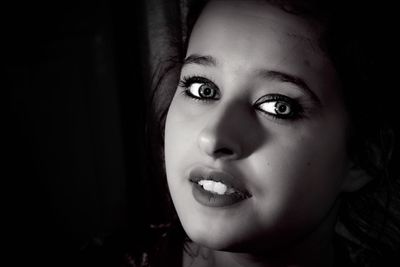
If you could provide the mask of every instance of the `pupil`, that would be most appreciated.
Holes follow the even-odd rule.
[[[279,103],[278,102],[277,107],[278,112],[282,113],[286,113],[287,111],[287,106],[281,103]]]
[[[202,96],[210,97],[212,94],[212,90],[210,88],[206,87],[207,88],[202,88],[201,93],[204,95]]]

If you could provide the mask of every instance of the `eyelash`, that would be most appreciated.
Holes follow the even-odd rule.
[[[215,99],[211,98],[201,98],[194,95],[190,92],[190,86],[191,86],[196,83],[203,84],[207,85],[217,91],[217,94],[219,94],[219,90],[217,86],[216,86],[214,82],[210,81],[210,79],[199,76],[185,76],[180,80],[179,84],[179,88],[180,87],[183,89],[182,93],[184,96],[196,101],[207,102],[211,102],[219,99],[220,98]]]
[[[257,100],[253,105],[253,107],[261,112],[266,115],[278,120],[287,120],[292,121],[300,119],[305,117],[305,110],[299,102],[298,100],[279,94],[270,94],[262,97]],[[282,103],[286,104],[291,109],[292,109],[289,115],[273,114],[266,111],[260,108],[261,105],[271,103],[271,102]]]
[[[305,117],[305,110],[299,102],[298,100],[279,94],[270,94],[261,97],[253,103],[253,107],[257,110],[261,112],[265,115],[275,120],[283,120],[292,121],[300,119]],[[216,90],[218,95],[220,95],[220,91],[218,87],[210,79],[203,77],[194,75],[196,76],[185,76],[179,81],[179,85],[182,89],[182,95],[196,101],[206,102],[207,103],[219,100],[219,98],[204,98],[198,97],[194,95],[190,92],[190,87],[196,83],[203,84],[207,85],[214,90]],[[286,103],[293,110],[290,115],[284,115],[274,114],[266,111],[260,108],[260,105],[265,104],[272,102],[277,102]]]

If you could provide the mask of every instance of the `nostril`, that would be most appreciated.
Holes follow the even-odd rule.
[[[241,156],[241,151],[240,142],[236,142],[236,137],[234,138],[231,134],[226,131],[215,131],[215,129],[205,128],[198,136],[197,144],[200,150],[208,156],[214,159],[219,159],[232,160],[237,158]]]
[[[220,148],[214,151],[215,156],[216,155],[223,156],[225,155],[226,156],[230,156],[234,154],[234,153],[231,149],[227,148]]]

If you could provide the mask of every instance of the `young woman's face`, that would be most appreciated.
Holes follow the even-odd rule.
[[[185,231],[193,241],[218,250],[234,250],[257,249],[282,246],[315,230],[328,218],[342,189],[347,166],[346,146],[347,118],[340,92],[340,87],[333,67],[318,45],[318,31],[301,19],[265,3],[250,1],[213,1],[208,4],[198,20],[191,35],[185,62],[181,74],[181,81],[169,109],[165,130],[165,154],[167,178],[173,201]]]

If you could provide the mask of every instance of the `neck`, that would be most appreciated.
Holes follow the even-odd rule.
[[[336,220],[337,208],[336,206],[325,219],[310,233],[290,246],[278,250],[270,251],[265,251],[263,254],[241,253],[213,250],[193,243],[189,243],[189,249],[193,254],[184,253],[183,266],[200,267],[290,267],[333,267],[335,259],[333,241],[333,231]]]
[[[322,242],[314,243],[315,244],[308,243],[308,239],[305,243],[300,243],[295,246],[278,251],[271,252],[261,255],[257,255],[245,253],[237,253],[218,251],[213,251],[211,255],[215,258],[215,267],[240,267],[244,266],[249,267],[284,267],[288,266],[295,267],[300,267],[304,266],[311,267],[333,267],[334,257],[334,251],[332,239],[330,238]]]

